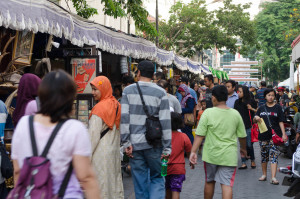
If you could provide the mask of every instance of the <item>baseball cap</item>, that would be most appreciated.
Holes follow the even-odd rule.
[[[143,71],[153,72],[154,74],[154,65],[151,61],[145,60],[141,61],[138,65],[138,70]]]
[[[278,91],[284,91],[284,88],[282,87],[278,87]]]

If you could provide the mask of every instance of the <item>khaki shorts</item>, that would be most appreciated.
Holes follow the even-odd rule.
[[[214,182],[214,181],[219,183],[222,184],[233,187],[234,182],[235,178],[236,171],[236,167],[228,166],[224,166],[216,165],[205,162],[204,161],[205,176],[206,182]]]

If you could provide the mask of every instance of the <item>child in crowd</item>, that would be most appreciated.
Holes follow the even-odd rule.
[[[166,199],[179,199],[180,197],[180,193],[182,188],[182,184],[185,179],[185,174],[186,172],[185,167],[185,163],[184,152],[186,152],[188,157],[189,157],[192,145],[188,137],[185,133],[178,132],[177,129],[180,129],[184,127],[183,119],[182,118],[181,114],[175,112],[171,112],[172,132],[172,152],[169,159],[168,164],[166,180],[165,186],[166,188]]]
[[[206,102],[204,98],[202,101],[201,99],[201,111],[198,112],[197,119],[197,127],[199,122],[199,121],[201,117],[201,116],[206,108]]]

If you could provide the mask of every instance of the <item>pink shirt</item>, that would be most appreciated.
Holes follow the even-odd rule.
[[[37,111],[38,107],[37,109],[37,104],[36,100],[31,100],[33,101],[28,102],[26,106],[24,115],[34,115]]]
[[[53,178],[53,193],[56,194],[67,171],[73,155],[90,156],[91,154],[91,145],[87,129],[82,123],[76,120],[70,119],[61,127],[52,144],[47,157],[51,162],[50,170]],[[24,159],[33,155],[32,150],[29,129],[29,116],[23,116],[20,120],[14,132],[12,142],[12,154],[11,156],[13,160],[17,160],[20,168],[22,168]],[[55,126],[49,127],[37,122],[34,122],[35,137],[37,142],[38,153],[41,154]],[[80,186],[74,172],[73,172],[65,194],[65,198],[83,198]]]

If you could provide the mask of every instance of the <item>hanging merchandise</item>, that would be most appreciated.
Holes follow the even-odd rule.
[[[128,73],[128,72],[127,57],[125,56],[121,56],[120,61],[121,73],[124,74]]]

